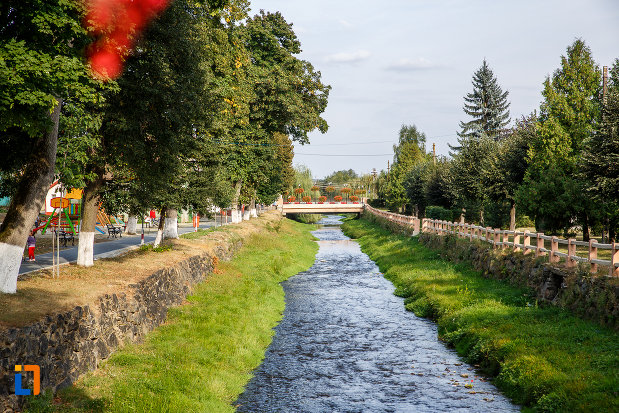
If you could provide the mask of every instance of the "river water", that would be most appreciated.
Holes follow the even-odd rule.
[[[266,353],[265,359],[236,403],[239,412],[500,412],[519,411],[518,407],[512,404],[470,366],[462,362],[454,351],[445,347],[438,339],[436,325],[405,310],[402,299],[393,295],[394,286],[383,277],[375,263],[362,253],[358,244],[345,236],[339,228],[340,217],[328,216],[318,223],[324,226],[314,232],[320,247],[315,263],[309,270],[298,274],[283,283],[286,296],[286,307],[282,322],[276,327],[273,341]]]

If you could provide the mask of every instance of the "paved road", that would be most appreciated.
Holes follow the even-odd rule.
[[[120,238],[111,241],[94,244],[94,259],[106,258],[119,255],[128,250],[133,249],[139,246],[141,242],[141,235],[124,235]],[[43,254],[36,254],[36,262],[23,261],[18,274],[23,274],[47,268],[51,268],[52,264],[52,252]],[[76,262],[78,253],[78,247],[76,246],[60,251],[60,263],[64,264]],[[144,243],[151,243],[155,240],[156,230],[151,228],[145,230]],[[177,228],[179,235],[190,232],[195,229],[191,226],[184,226],[192,224],[183,224]],[[200,223],[199,229],[211,228],[214,224],[214,221],[204,221]],[[142,229],[138,227],[138,232]]]

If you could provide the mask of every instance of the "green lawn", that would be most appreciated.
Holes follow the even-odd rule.
[[[98,370],[85,376],[74,386],[60,392],[54,401],[50,395],[35,398],[36,404],[31,404],[30,411],[176,412],[230,412],[236,409],[231,405],[252,376],[252,372],[261,362],[273,335],[273,329],[281,319],[284,308],[284,294],[280,282],[312,265],[318,248],[309,232],[312,227],[284,219],[282,225],[269,226],[259,235],[253,236],[234,257],[232,261],[219,264],[216,272],[196,288],[186,304],[170,310],[167,322],[149,334],[142,345],[129,345],[118,351]]]
[[[488,374],[495,377],[495,384],[517,403],[537,411],[561,411],[604,412],[619,411],[619,338],[617,333],[576,317],[564,310],[549,306],[539,306],[528,290],[516,288],[503,282],[484,278],[467,264],[455,265],[440,258],[438,254],[421,245],[416,238],[395,235],[364,219],[345,222],[344,229],[348,235],[357,239],[363,249],[379,266],[381,270],[396,286],[396,294],[405,297],[406,308],[421,316],[432,318],[438,322],[440,338],[455,348],[469,363],[478,365]]]

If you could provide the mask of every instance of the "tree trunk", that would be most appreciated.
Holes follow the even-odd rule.
[[[12,199],[0,232],[0,291],[6,293],[16,293],[18,274],[25,245],[33,224],[44,204],[47,193],[54,177],[58,137],[58,127],[62,103],[62,99],[57,99],[56,104],[50,115],[52,126],[50,130],[37,139],[22,175],[17,190]]]
[[[514,202],[512,202],[510,213],[510,231],[515,231],[516,225],[516,203]]]
[[[242,182],[240,180],[235,183],[235,194],[233,199],[231,215],[231,219],[232,223],[237,223],[241,221],[240,217],[239,208],[239,202]]]
[[[250,203],[250,217],[257,218],[258,216],[256,208],[256,205],[255,198],[252,197]]]
[[[484,226],[484,213],[483,206],[480,210],[480,226]]]
[[[178,215],[178,211],[175,209],[167,209],[166,214],[164,229],[163,235],[165,239],[179,239],[178,232],[178,220],[177,222]]]
[[[93,256],[94,239],[97,216],[99,208],[99,190],[103,184],[103,171],[97,171],[97,178],[86,185],[82,195],[82,205],[80,231],[79,235],[77,265],[80,266],[89,267],[94,265]]]
[[[137,233],[137,229],[138,217],[135,215],[130,215],[128,219],[127,224],[126,233],[129,234],[133,235]]]
[[[588,242],[590,239],[590,232],[588,214],[584,212],[583,221],[583,228],[582,226],[583,232],[583,241]]]
[[[160,215],[158,228],[156,238],[153,244],[153,247],[158,247],[162,241],[165,222],[166,212],[167,208],[163,207],[161,210]]]

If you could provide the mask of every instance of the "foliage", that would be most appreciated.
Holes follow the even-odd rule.
[[[423,161],[428,156],[425,152],[425,146],[426,138],[425,134],[419,131],[415,125],[410,126],[406,125],[402,125],[399,134],[398,144],[393,146],[394,155],[393,165],[389,174],[385,190],[385,199],[387,204],[391,210],[397,210],[403,207],[407,202],[406,190],[404,184],[407,175],[416,164]]]
[[[425,210],[425,214],[426,218],[436,219],[446,221],[452,222],[454,217],[452,211],[448,209],[444,208],[440,206],[427,206]]]
[[[336,171],[325,177],[322,181],[325,184],[333,184],[337,185],[350,184],[354,181],[359,177],[355,171],[351,169],[347,170],[342,170]]]
[[[468,93],[465,97],[464,112],[473,118],[470,122],[460,122],[459,145],[462,146],[465,141],[472,139],[479,139],[483,135],[496,139],[500,137],[503,128],[510,123],[508,108],[510,104],[507,101],[508,91],[503,92],[498,83],[496,78],[484,59],[482,66],[473,74],[473,93]],[[457,147],[451,147],[457,152],[461,148]]]
[[[63,0],[21,2],[12,0],[6,0],[0,6],[0,183],[0,196],[12,196],[26,164],[33,162],[30,156],[41,143],[41,138],[52,126],[49,115],[60,98],[64,103],[61,115],[62,126],[59,134],[71,139],[71,152],[67,161],[86,156],[88,147],[96,147],[96,140],[75,131],[80,130],[96,129],[102,123],[96,109],[102,102],[102,83],[91,78],[88,67],[84,59],[83,51],[90,40],[87,30],[80,25],[85,12],[82,3]],[[77,176],[77,182],[82,178],[77,171],[66,175],[69,181],[72,175]],[[66,149],[66,141],[59,146]],[[113,83],[107,87],[113,88]]]
[[[576,172],[581,161],[582,153],[588,138],[593,133],[599,113],[598,91],[600,79],[600,71],[591,56],[591,51],[582,40],[578,39],[567,48],[567,56],[561,56],[561,66],[544,83],[543,98],[536,137],[531,143],[528,154],[529,164],[523,184],[519,191],[520,197],[525,203],[525,213],[535,217],[536,223],[546,227],[555,232],[562,228],[565,232],[578,217],[583,225],[588,225],[589,218],[595,213],[596,206],[584,192],[585,184],[578,176]],[[585,229],[585,238],[589,235]],[[535,205],[530,201],[535,198]]]
[[[582,159],[582,172],[587,183],[587,195],[595,199],[602,208],[604,219],[609,229],[610,239],[615,239],[619,226],[619,176],[619,59],[616,59],[612,68],[608,90],[607,102],[602,108],[601,121],[599,127],[585,143]]]

